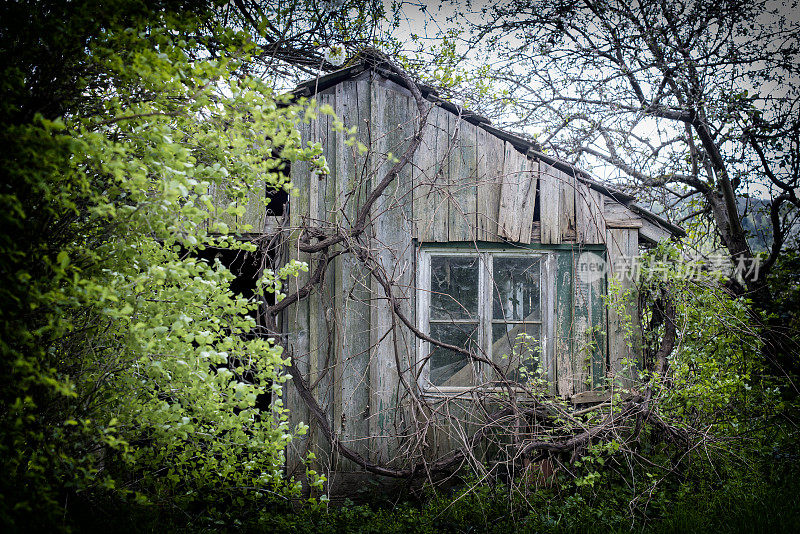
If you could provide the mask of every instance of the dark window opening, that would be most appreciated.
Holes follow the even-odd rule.
[[[197,257],[212,265],[217,259],[235,275],[235,279],[231,283],[231,290],[235,293],[240,294],[246,298],[251,299],[255,296],[256,282],[262,269],[263,253],[258,251],[254,252],[217,248],[206,248],[205,250],[193,252]]]
[[[266,216],[284,216],[289,197],[288,191],[282,187],[275,188],[267,187],[265,192],[265,196],[269,201],[266,206]],[[291,172],[291,162],[282,160],[279,172],[288,184],[290,180]]]
[[[266,214],[269,216],[284,216],[286,205],[288,203],[289,195],[287,191],[283,188],[273,189],[268,188],[266,192],[266,197],[269,201],[266,207]]]
[[[207,248],[203,250],[194,252],[195,256],[211,265],[217,260],[231,271],[235,277],[231,282],[230,287],[231,291],[249,300],[257,300],[262,298],[256,294],[257,287],[256,283],[263,269],[268,268],[274,269],[277,256],[275,250],[269,250],[265,252],[259,249],[253,252],[218,248]],[[255,370],[249,369],[237,357],[229,356],[228,361],[221,366],[229,369],[237,379],[249,383],[256,383]],[[253,339],[259,337],[266,337],[268,332],[260,314],[263,305],[269,306],[275,303],[274,293],[266,293],[262,305],[255,313],[256,326],[248,333],[243,335],[244,339]],[[256,398],[255,407],[263,411],[268,410],[272,401],[270,384],[266,384],[264,393],[259,394]],[[237,373],[236,369],[240,366],[244,368],[243,372]],[[217,366],[214,370],[221,367]]]

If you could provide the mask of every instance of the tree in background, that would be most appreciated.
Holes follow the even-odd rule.
[[[494,50],[492,65],[486,73],[516,116],[507,125],[536,128],[542,148],[592,169],[613,167],[628,188],[661,205],[670,216],[704,234],[707,222],[734,265],[746,265],[742,279],[731,279],[728,284],[734,294],[752,299],[758,311],[770,312],[775,292],[767,282],[769,274],[788,248],[797,248],[797,219],[800,212],[800,117],[798,19],[789,15],[797,10],[796,3],[725,1],[631,3],[625,0],[521,2],[511,0],[484,8],[484,18],[474,24],[470,47]],[[797,350],[779,321],[769,320],[764,354],[778,373],[798,370]],[[752,268],[758,254],[743,223],[749,212],[764,208],[767,224],[766,253],[760,256],[760,268]]]
[[[387,42],[389,27],[383,2],[375,0],[279,0],[275,1],[237,0],[231,3],[229,14],[232,23],[245,29],[253,36],[257,49],[248,68],[250,72],[271,80],[279,80],[292,85],[319,74],[320,70],[330,71],[340,67],[347,57],[364,48]]]

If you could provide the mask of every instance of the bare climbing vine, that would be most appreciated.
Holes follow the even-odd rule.
[[[273,251],[290,245],[308,256],[309,275],[278,302],[262,306],[260,319],[269,334],[284,341],[285,349],[293,362],[287,367],[295,393],[308,410],[310,434],[320,434],[333,452],[325,469],[335,471],[337,458],[343,458],[373,474],[396,478],[424,477],[433,481],[467,466],[482,477],[512,478],[527,471],[547,480],[554,467],[570,473],[569,464],[583,456],[593,444],[610,443],[635,459],[644,426],[652,427],[662,440],[685,452],[694,446],[700,433],[666,418],[658,407],[669,368],[667,361],[676,344],[675,305],[666,291],[656,306],[662,332],[660,346],[644,371],[658,378],[623,388],[609,379],[605,397],[580,406],[553,394],[543,377],[534,374],[526,382],[510,376],[490,355],[451,344],[423,332],[404,308],[403,291],[408,291],[378,257],[380,244],[370,240],[370,229],[381,212],[375,207],[404,170],[410,167],[424,135],[433,103],[424,97],[419,87],[403,69],[387,61],[384,65],[402,79],[412,96],[418,116],[406,149],[365,195],[354,216],[347,219],[344,206],[353,199],[339,200],[337,223],[307,220],[301,228],[292,228],[286,216],[282,225],[262,246]],[[371,294],[371,299],[384,299],[392,313],[383,340],[392,340],[394,356],[393,363],[400,389],[392,415],[396,429],[392,454],[382,458],[363,447],[342,438],[333,415],[320,401],[317,392],[320,383],[335,365],[330,354],[318,376],[308,376],[296,362],[307,355],[292,352],[294,348],[282,334],[279,318],[295,305],[323,290],[328,269],[337,257],[353,257],[382,294]],[[451,395],[432,395],[418,387],[419,366],[413,361],[417,339],[464,356],[474,363],[490,368],[496,378],[489,384],[480,384]],[[335,331],[336,310],[327,318],[329,332]],[[400,331],[411,332],[413,343],[403,343]],[[443,434],[449,437],[450,449],[438,446]],[[305,446],[312,447],[314,441],[309,437]]]

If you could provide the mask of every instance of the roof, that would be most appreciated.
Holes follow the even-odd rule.
[[[665,229],[675,236],[680,237],[686,236],[685,230],[660,216],[636,204],[634,197],[598,180],[587,171],[565,161],[543,153],[540,144],[514,133],[493,127],[490,120],[480,115],[441,98],[435,88],[415,81],[419,91],[425,99],[486,131],[490,134],[511,144],[515,149],[531,158],[540,160],[564,172],[572,175],[591,188],[622,204],[648,221]],[[348,80],[352,80],[367,71],[372,71],[403,87],[407,83],[389,67],[390,61],[378,51],[366,50],[354,58],[351,65],[320,77],[308,80],[299,84],[291,93],[296,97],[308,97]]]

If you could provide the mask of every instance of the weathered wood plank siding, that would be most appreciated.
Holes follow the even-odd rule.
[[[575,198],[575,192],[577,185],[577,181],[574,175],[566,173],[557,169],[553,170],[557,170],[559,179],[559,213],[560,217],[559,222],[561,243],[572,242],[576,241],[576,221]]]
[[[452,145],[452,152],[449,161],[449,188],[450,194],[448,198],[448,241],[474,241],[477,237],[477,151],[476,147],[477,135],[475,126],[460,119],[454,115],[449,116],[449,134]]]
[[[292,198],[289,215],[290,235],[287,245],[286,257],[290,260],[309,262],[309,255],[299,251],[297,245],[302,227],[306,223],[310,209],[309,202],[311,178],[310,166],[304,162],[296,162],[292,168],[292,182],[299,193]],[[283,325],[287,335],[287,346],[295,364],[301,372],[308,373],[310,360],[309,325],[309,300],[303,300],[290,306],[283,315]],[[284,386],[282,391],[283,403],[290,411],[290,420],[293,426],[302,421],[308,423],[310,414],[290,380]],[[302,459],[308,450],[310,435],[306,434],[291,443],[287,452],[287,474],[302,474]],[[319,139],[319,121],[313,121],[309,124],[299,124],[300,135],[302,140]],[[301,272],[297,278],[288,280],[288,291],[296,291],[308,281],[308,274]]]
[[[477,239],[484,241],[501,241],[498,231],[498,221],[500,210],[500,201],[502,185],[504,158],[505,154],[503,141],[481,129],[477,128],[477,206],[478,210],[477,219],[478,228],[477,233]]]
[[[423,242],[448,242],[447,224],[449,216],[448,205],[450,144],[448,131],[450,113],[434,105],[428,116],[427,126],[423,134],[422,143],[415,153],[413,163],[414,213],[416,236]]]
[[[608,282],[611,289],[611,297],[614,302],[607,310],[608,318],[610,369],[617,378],[619,384],[628,387],[633,383],[628,379],[635,378],[635,370],[637,366],[637,356],[641,351],[641,341],[639,335],[639,328],[635,321],[639,317],[638,296],[635,291],[636,285],[631,274],[634,267],[633,263],[638,255],[638,233],[636,229],[608,229],[607,234],[609,271]]]
[[[498,218],[498,234],[504,239],[511,242],[530,243],[539,176],[539,162],[530,160],[524,155],[520,153],[509,143],[505,143],[503,171],[503,180]]]
[[[574,251],[559,251],[556,256],[557,260],[555,294],[556,316],[555,359],[551,368],[554,379],[554,392],[563,395],[568,395],[572,393],[572,385],[571,381],[572,369],[571,361],[573,352],[574,321]]]
[[[541,202],[540,206],[541,222],[541,242],[544,244],[560,244],[562,240],[561,222],[562,218],[561,210],[563,207],[561,203],[561,179],[560,172],[553,167],[544,163],[540,163],[540,167],[542,168],[540,186],[540,196]]]
[[[393,317],[390,300],[369,269],[375,269],[393,283],[393,295],[404,314],[416,322],[417,251],[428,244],[452,242],[507,242],[510,250],[525,245],[548,253],[546,334],[548,338],[546,362],[554,393],[567,397],[603,386],[607,369],[622,373],[624,359],[633,359],[639,342],[627,343],[621,314],[604,308],[606,277],[579,276],[580,261],[593,254],[612,269],[622,256],[636,256],[640,238],[663,238],[665,231],[569,172],[521,153],[511,144],[433,104],[420,145],[411,162],[372,207],[370,228],[352,244],[369,251],[374,261],[366,267],[354,254],[339,255],[330,265],[323,286],[310,297],[290,307],[283,318],[289,348],[302,372],[306,373],[338,439],[374,462],[391,463],[407,443],[402,436],[414,435],[414,417],[437,421],[426,438],[426,453],[431,459],[462,445],[474,429],[468,396],[458,400],[445,396],[433,403],[434,413],[412,413],[402,381],[415,385],[416,337]],[[309,262],[309,256],[297,250],[298,230],[305,225],[329,227],[352,224],[369,191],[384,177],[396,158],[406,150],[417,128],[418,110],[409,94],[383,79],[366,77],[339,83],[315,97],[333,107],[346,128],[357,126],[357,139],[371,150],[362,155],[343,131],[335,131],[333,120],[325,115],[300,129],[303,141],[321,141],[331,171],[329,176],[314,175],[303,161],[291,165],[292,181],[301,194],[292,197],[288,222],[294,230],[288,245],[288,257]],[[311,434],[293,443],[288,460],[289,470],[303,467],[298,463],[311,443],[339,471],[357,471],[362,468],[335,455],[313,424]],[[290,409],[292,423],[309,422],[309,413],[290,384],[285,385],[283,400]],[[305,273],[291,285],[302,286],[309,277]]]
[[[367,439],[369,432],[368,419],[369,391],[370,305],[369,272],[353,254],[342,254],[335,259],[336,284],[334,321],[337,354],[334,378],[334,393],[333,428],[340,440],[361,454],[368,454],[369,450]],[[370,187],[370,164],[367,160],[367,154],[360,154],[354,145],[346,143],[348,135],[343,131],[337,131],[335,135],[336,157],[334,163],[338,210],[341,224],[350,224],[355,220]],[[346,130],[370,122],[371,97],[370,84],[364,81],[348,81],[336,86],[334,110]],[[355,468],[348,460],[341,459],[344,470]]]
[[[395,358],[395,350],[399,348],[401,354],[413,354],[413,343],[405,329],[393,328],[393,314],[391,304],[383,286],[373,276],[371,280],[370,369],[369,432],[371,439],[371,455],[375,462],[387,463],[391,459],[390,455],[398,446],[395,436],[402,435],[402,412],[398,410],[399,372],[409,376],[411,363],[406,356],[399,370]],[[414,252],[413,244],[409,237],[412,231],[412,166],[406,166],[373,207],[373,232],[371,246],[377,255],[377,270],[394,284],[392,297],[398,300],[404,313],[413,316],[414,304],[412,295]],[[399,92],[393,91],[384,92],[382,85],[372,84],[373,104],[371,125],[382,137],[375,145],[373,187],[382,179],[395,161],[387,159],[391,155],[398,159],[408,148],[418,120],[416,109],[410,98]]]
[[[327,268],[323,284],[307,298],[309,318],[309,384],[320,405],[329,417],[328,424],[332,425],[336,406],[334,385],[336,356],[336,341],[335,334],[330,327],[334,318],[332,313],[335,308],[336,280],[336,265],[332,262]],[[314,174],[309,175],[308,224],[317,227],[327,227],[335,221],[335,212],[333,208],[338,193],[335,174],[339,145],[332,116],[320,115],[317,121],[313,122],[314,131],[323,148],[323,153],[332,171],[330,175]],[[314,420],[307,421],[310,427],[308,440],[315,445],[315,453],[319,459],[316,467],[330,465],[334,460],[329,442],[322,434]],[[328,91],[318,96],[319,105],[335,106],[335,91]],[[309,266],[311,271],[317,267],[313,264]]]
[[[572,383],[573,393],[580,393],[591,389],[601,383],[605,369],[606,341],[604,304],[606,259],[603,251],[584,251],[576,255],[575,262],[574,331],[573,352],[571,360],[573,376]]]
[[[583,183],[577,184],[575,200],[576,206],[576,212],[577,238],[579,243],[590,244],[600,244],[605,242],[605,220],[603,216],[603,212],[604,196]]]
[[[643,239],[653,243],[657,243],[669,239],[671,235],[669,231],[659,225],[641,218],[641,228],[639,229],[639,233]]]
[[[641,228],[643,224],[641,218],[625,206],[613,200],[608,200],[604,205],[603,215],[607,228]]]

